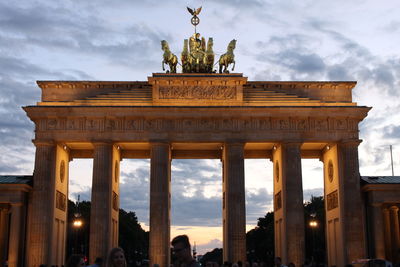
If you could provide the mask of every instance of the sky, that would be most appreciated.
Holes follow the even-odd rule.
[[[360,125],[360,137],[363,141],[359,147],[360,175],[391,175],[390,154],[389,145],[393,146],[394,173],[400,175],[400,4],[398,0],[369,1],[355,0],[310,0],[294,1],[290,0],[270,1],[253,0],[161,1],[150,0],[78,1],[23,0],[17,1],[1,0],[0,5],[0,174],[32,174],[34,163],[34,126],[20,107],[40,102],[40,89],[36,84],[36,80],[71,80],[144,81],[155,72],[161,72],[162,54],[160,40],[167,40],[173,53],[180,55],[184,39],[193,34],[193,28],[186,7],[203,7],[197,29],[205,38],[213,37],[215,54],[219,55],[225,52],[230,39],[238,39],[235,52],[236,71],[244,74],[249,80],[276,81],[358,81],[353,91],[353,101],[372,108],[367,117]],[[221,164],[219,160],[172,160],[172,235],[187,232],[201,253],[222,245],[221,210]],[[121,208],[134,211],[145,229],[148,224],[149,160],[126,160],[121,161]],[[270,160],[246,160],[246,213],[248,229],[255,226],[258,219],[272,208],[272,173]],[[90,199],[92,160],[75,160],[70,163],[70,197],[76,199],[78,193],[84,199]],[[304,201],[322,193],[322,163],[316,160],[302,160]]]

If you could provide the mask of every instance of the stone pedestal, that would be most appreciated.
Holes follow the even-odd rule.
[[[281,257],[284,264],[293,262],[297,267],[304,263],[305,248],[304,243],[305,234],[304,227],[304,219],[303,198],[302,181],[300,143],[285,143],[274,147],[273,155],[274,171],[274,201],[275,241],[275,246],[276,250],[275,255]]]
[[[150,192],[150,237],[149,252],[150,266],[157,264],[160,266],[169,266],[170,262],[170,194],[171,172],[171,156],[170,145],[165,143],[151,143]]]
[[[229,262],[246,261],[246,231],[245,227],[246,223],[245,202],[244,160],[244,143],[227,143],[224,145],[223,156],[223,245],[223,260]]]
[[[90,236],[90,250],[89,252],[90,262],[94,262],[96,257],[101,257],[105,259],[110,249],[118,245],[118,225],[119,203],[119,192],[118,188],[119,178],[119,166],[120,158],[118,148],[109,143],[94,143],[93,177],[91,203]]]

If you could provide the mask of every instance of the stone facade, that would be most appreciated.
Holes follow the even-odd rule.
[[[366,116],[370,108],[352,102],[351,92],[355,82],[250,82],[240,74],[154,74],[145,82],[91,82],[41,81],[37,83],[42,88],[42,100],[35,105],[23,107],[28,116],[35,124],[36,163],[30,208],[27,248],[27,267],[42,264],[61,266],[65,259],[65,208],[62,195],[67,195],[68,163],[73,158],[94,158],[90,244],[90,259],[99,256],[104,257],[109,249],[118,244],[119,161],[125,158],[151,158],[150,199],[150,264],[169,265],[171,158],[220,158],[223,163],[223,229],[224,261],[246,261],[245,227],[244,160],[248,158],[266,158],[274,162],[275,230],[276,255],[299,266],[304,262],[304,223],[302,216],[301,158],[318,158],[325,162],[325,197],[330,200],[326,207],[327,217],[328,243],[329,264],[338,266],[366,255],[361,197],[358,179],[358,125]],[[350,217],[356,211],[357,218]]]

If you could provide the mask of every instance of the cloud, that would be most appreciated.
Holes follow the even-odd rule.
[[[383,128],[383,136],[384,138],[393,139],[400,139],[400,125],[389,125]]]
[[[198,252],[199,251],[210,251],[214,249],[215,248],[222,248],[223,245],[222,240],[218,239],[213,239],[208,242],[204,244],[201,244],[197,245]]]
[[[173,37],[144,24],[135,24],[133,19],[129,25],[117,28],[112,24],[108,23],[107,19],[90,13],[90,9],[82,9],[76,13],[76,8],[65,3],[58,5],[54,5],[43,2],[36,2],[32,4],[10,5],[0,4],[0,25],[2,29],[0,33],[0,43],[15,43],[20,50],[35,50],[40,51],[45,50],[46,57],[57,59],[66,53],[70,53],[76,61],[88,58],[104,58],[111,64],[118,64],[123,66],[147,68],[154,67],[159,61],[154,51],[161,51],[160,40],[164,39],[173,40]],[[4,46],[7,53],[13,53],[17,47]],[[31,75],[36,73],[33,67]]]
[[[323,196],[324,194],[324,189],[322,188],[316,188],[314,189],[307,189],[303,190],[303,202],[305,202],[310,201],[312,196],[316,197],[317,196]]]
[[[273,197],[272,193],[269,193],[265,188],[257,189],[253,189],[251,190],[247,190],[246,195],[246,224],[256,224],[258,218],[264,216],[268,211],[272,209],[272,205]]]

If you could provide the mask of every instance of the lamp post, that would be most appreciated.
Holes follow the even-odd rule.
[[[73,253],[79,253],[82,251],[78,251],[78,236],[79,230],[83,225],[83,221],[81,215],[79,211],[80,197],[80,195],[78,195],[78,199],[76,203],[76,207],[77,207],[75,214],[74,212],[74,217],[72,225],[75,230],[75,249],[76,251],[73,250]]]
[[[315,258],[314,251],[315,253],[316,239],[315,233],[319,225],[318,221],[315,219],[316,215],[317,214],[313,213],[311,215],[310,213],[311,219],[309,222],[309,225],[311,229],[312,233],[312,262],[314,262]]]

